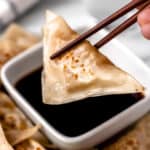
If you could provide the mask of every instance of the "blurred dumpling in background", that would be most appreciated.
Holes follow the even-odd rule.
[[[39,42],[39,37],[36,36],[31,33],[26,31],[20,26],[16,24],[11,24],[6,30],[3,34],[0,39],[0,69],[4,63],[8,61],[8,60],[14,56],[15,56],[20,53],[29,48],[38,42]]]
[[[0,150],[10,150],[6,148],[2,149],[1,146],[3,146],[1,143],[4,138],[3,137],[2,132],[4,131],[5,136],[4,136],[6,140],[4,140],[9,142],[4,145],[4,146],[8,146],[10,147],[13,146],[15,150],[37,150],[39,147],[39,150],[45,150],[44,146],[45,147],[49,147],[52,149],[56,149],[56,146],[55,146],[49,141],[47,139],[39,130],[41,127],[40,125],[32,125],[32,124],[28,118],[26,118],[26,117],[13,102],[13,100],[7,95],[4,92],[0,91],[0,134]],[[11,146],[8,145],[8,143],[11,145]],[[2,136],[2,140],[1,138]]]
[[[3,150],[15,150],[13,148],[8,142],[6,138],[2,128],[0,124],[0,149]]]

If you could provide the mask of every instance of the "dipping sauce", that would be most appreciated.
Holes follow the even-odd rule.
[[[103,123],[114,116],[118,114],[132,105],[138,102],[138,100],[142,98],[142,94],[138,93],[134,94],[129,94],[115,95],[96,97],[92,98],[88,98],[85,100],[74,102],[68,104],[58,105],[50,105],[44,104],[42,101],[41,88],[41,73],[42,67],[34,72],[26,76],[16,83],[16,87],[17,89],[32,106],[56,129],[63,134],[71,137],[78,136],[90,130]]]

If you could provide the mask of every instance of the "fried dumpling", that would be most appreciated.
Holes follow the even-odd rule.
[[[33,139],[28,139],[30,140],[27,140],[15,146],[15,150],[46,150],[39,142]]]
[[[82,42],[82,43],[75,46],[72,50],[53,60],[50,60],[50,56],[65,45],[70,41],[76,38],[78,34],[70,28],[63,18],[51,12],[47,11],[46,16],[46,22],[44,28],[44,38],[43,42],[44,48],[43,61],[44,67],[42,77],[43,99],[44,103],[51,104],[61,104],[75,101],[84,99],[88,97],[91,97],[105,95],[119,94],[132,93],[143,92],[144,89],[142,85],[131,76],[129,74],[115,66],[110,60],[102,54],[93,46],[87,41]]]
[[[31,138],[33,135],[37,133],[40,127],[40,125],[36,125],[35,127],[27,128],[29,129],[19,130],[13,130],[13,129],[9,131],[6,132],[6,136],[10,144],[13,146],[18,144],[21,143],[21,142]]]
[[[0,124],[0,150],[13,150],[13,148],[8,142],[6,138],[3,130]]]
[[[12,23],[14,24],[9,25],[8,27],[1,36],[0,39],[0,68],[10,59],[15,56],[24,51],[28,49],[38,42],[39,42],[40,38],[36,36],[29,32],[25,31],[25,29],[21,27],[22,26]]]

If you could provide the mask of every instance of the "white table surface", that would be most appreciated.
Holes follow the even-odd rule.
[[[42,2],[31,10],[31,11],[21,18],[18,22],[24,26],[26,28],[34,32],[41,32],[43,23],[44,21],[44,14],[46,9],[49,9],[64,17],[69,23],[74,29],[75,27],[84,24],[88,24],[90,20],[89,18],[91,17],[86,10],[84,5],[81,0],[41,0]],[[118,36],[117,39],[121,41],[124,44],[137,55],[143,59],[149,66],[150,64],[150,41],[147,40],[143,38],[137,25],[135,25],[129,29],[125,32]]]

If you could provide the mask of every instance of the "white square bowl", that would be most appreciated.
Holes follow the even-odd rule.
[[[146,90],[146,94],[144,98],[123,111],[102,124],[81,135],[74,137],[69,137],[62,134],[50,125],[51,124],[44,119],[27,101],[15,88],[15,83],[20,79],[34,70],[38,69],[42,64],[42,43],[38,44],[29,50],[19,55],[11,60],[6,64],[4,66],[1,71],[1,77],[3,84],[8,92],[13,98],[16,103],[34,123],[40,123],[42,126],[42,130],[48,138],[60,147],[64,149],[72,150],[83,149],[88,148],[100,143],[109,138],[138,119],[150,110],[150,69],[138,58],[130,51],[124,46],[116,40],[114,40],[102,48],[102,52],[114,62],[115,64],[131,74],[133,76],[140,82],[142,83]],[[108,33],[104,30],[97,34],[97,39],[98,39]]]

